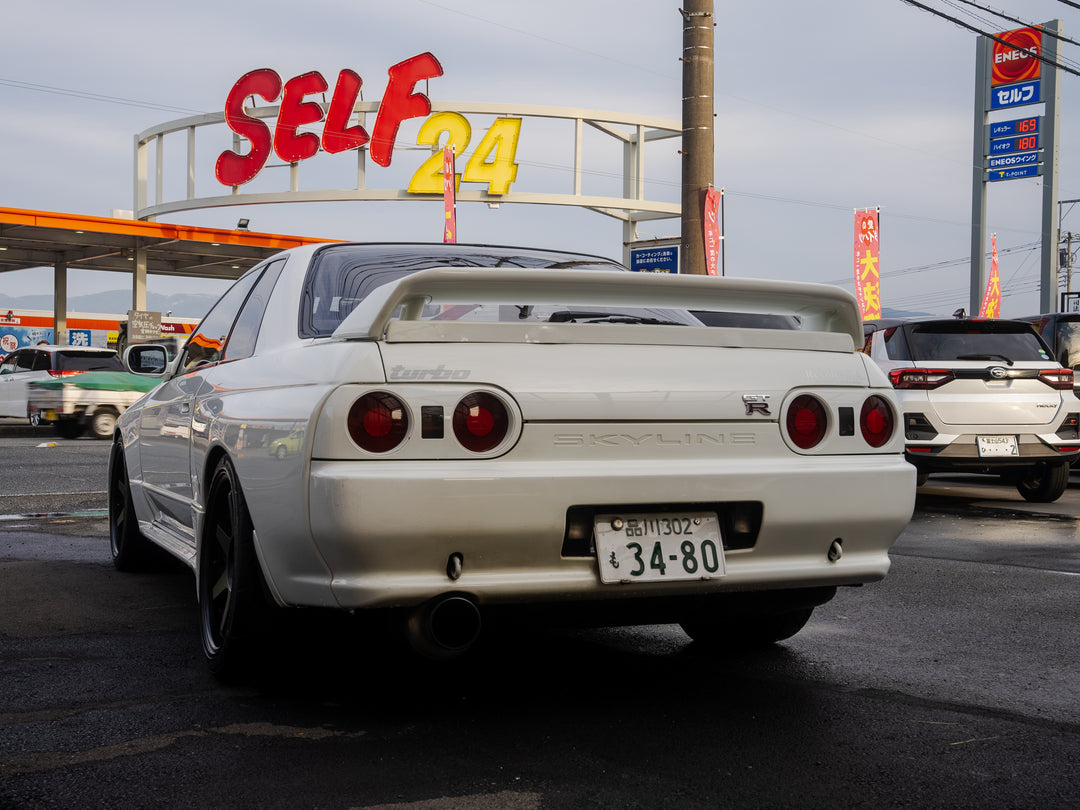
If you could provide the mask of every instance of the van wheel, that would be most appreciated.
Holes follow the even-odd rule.
[[[1060,463],[1058,464],[1040,464],[1024,475],[1017,481],[1016,486],[1019,493],[1029,502],[1046,503],[1056,501],[1068,488],[1070,463]]]
[[[90,429],[94,437],[100,439],[108,439],[112,438],[118,416],[117,412],[113,407],[106,406],[95,410],[90,420]]]

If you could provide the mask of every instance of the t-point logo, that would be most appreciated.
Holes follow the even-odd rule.
[[[1036,28],[1029,27],[999,34],[993,42],[992,69],[992,86],[1036,80],[1040,77],[1041,31]]]

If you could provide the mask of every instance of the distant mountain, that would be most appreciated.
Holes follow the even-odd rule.
[[[147,310],[160,312],[164,316],[169,311],[174,317],[200,319],[216,301],[219,296],[211,294],[190,294],[182,293],[165,295],[150,293],[147,297]],[[103,292],[69,297],[67,307],[69,312],[76,312],[125,315],[131,307],[131,290],[113,290]],[[6,296],[0,292],[0,308],[10,309],[53,310],[53,295]]]
[[[882,307],[882,318],[906,318],[927,317],[931,316],[931,313],[923,312],[916,312],[892,308],[886,307]]]

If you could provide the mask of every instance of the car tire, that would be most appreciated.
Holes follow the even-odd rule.
[[[768,646],[793,636],[804,627],[812,615],[814,607],[804,607],[781,612],[752,615],[741,614],[717,618],[713,616],[697,617],[680,622],[681,629],[697,643],[720,649],[750,649]]]
[[[77,419],[58,419],[55,423],[57,432],[62,438],[69,439],[76,439],[82,436],[86,432],[86,427],[82,422]]]
[[[288,455],[288,451],[284,445],[279,445],[276,451],[276,458],[280,460],[284,460]]]
[[[93,436],[98,439],[111,439],[114,432],[118,415],[117,411],[113,407],[106,406],[95,410],[90,420],[90,430]]]
[[[1041,464],[1026,474],[1017,481],[1016,486],[1019,493],[1029,502],[1046,503],[1056,501],[1068,488],[1070,468],[1070,463],[1061,463],[1057,464]]]
[[[30,425],[34,427],[38,427],[41,423],[41,418],[40,411],[36,409],[28,412],[28,421]]]
[[[250,515],[234,468],[228,458],[222,458],[215,468],[208,491],[206,519],[197,562],[199,610],[202,645],[211,672],[222,681],[235,681],[246,677],[266,641],[271,607],[254,546],[254,534]]]
[[[158,556],[156,547],[139,532],[137,516],[134,511],[123,446],[120,442],[115,442],[111,451],[108,470],[108,517],[111,557],[116,570],[126,572],[145,571]]]

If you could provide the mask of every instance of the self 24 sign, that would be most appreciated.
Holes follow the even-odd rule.
[[[215,176],[222,185],[235,187],[253,180],[264,168],[272,152],[289,165],[308,159],[321,150],[333,154],[367,146],[372,160],[383,167],[390,166],[394,145],[403,120],[427,117],[418,134],[418,144],[439,147],[444,132],[456,155],[463,155],[471,142],[471,125],[458,113],[444,112],[432,116],[430,100],[414,89],[419,82],[442,75],[444,70],[434,55],[426,52],[392,65],[371,134],[362,125],[349,123],[364,80],[349,68],[340,72],[324,117],[322,105],[307,98],[326,93],[330,84],[315,70],[285,81],[269,67],[248,72],[235,83],[226,100],[225,120],[234,133],[250,142],[248,151],[223,150],[215,164]],[[516,153],[521,119],[500,117],[495,120],[454,182],[487,183],[489,194],[506,194],[517,175]],[[442,193],[442,154],[436,154],[422,164],[409,182],[410,193]],[[270,104],[281,100],[273,130],[261,118],[250,115],[244,107],[248,99],[257,96]],[[300,127],[322,123],[321,136]]]

